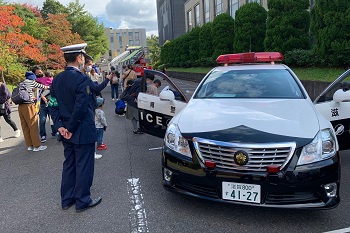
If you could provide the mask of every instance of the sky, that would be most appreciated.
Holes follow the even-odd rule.
[[[146,28],[146,35],[149,36],[153,34],[158,36],[157,21],[156,0],[85,0],[79,0],[79,5],[85,5],[84,9],[93,15],[93,16],[98,18],[99,22],[103,22],[105,27],[111,27],[116,29],[120,28],[124,29],[127,28],[131,29],[136,28]],[[5,2],[26,3],[31,4],[40,8],[42,8],[44,0],[8,0]],[[69,1],[70,3],[76,0],[62,0],[58,1],[64,6],[68,6]]]

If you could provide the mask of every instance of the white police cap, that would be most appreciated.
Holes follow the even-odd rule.
[[[86,54],[85,49],[85,48],[87,45],[87,43],[83,43],[79,44],[76,44],[67,46],[60,48],[65,54],[70,53],[82,53]]]

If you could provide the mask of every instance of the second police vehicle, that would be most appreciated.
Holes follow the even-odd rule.
[[[336,79],[313,103],[300,81],[292,70],[285,65],[275,63],[283,60],[283,54],[276,52],[229,54],[219,56],[217,62],[222,65],[211,70],[202,80],[189,101],[181,90],[164,74],[157,71],[145,70],[146,75],[152,74],[157,78],[168,82],[170,87],[160,92],[159,96],[147,94],[145,84],[138,97],[138,103],[141,129],[145,132],[160,137],[164,137],[164,144],[162,152],[162,162],[163,184],[166,189],[206,199],[223,202],[260,206],[294,208],[320,208],[325,209],[335,207],[339,204],[340,172],[339,150],[349,149],[349,139],[350,95],[348,79],[350,74],[350,69]]]

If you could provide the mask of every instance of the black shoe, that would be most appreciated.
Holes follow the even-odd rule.
[[[96,206],[101,203],[102,199],[103,198],[99,197],[95,199],[91,199],[91,201],[87,207],[80,209],[76,209],[76,212],[79,213],[84,211],[88,209]]]
[[[72,201],[72,202],[67,205],[62,207],[62,210],[67,210],[68,209],[75,204],[75,200]]]
[[[145,133],[139,130],[136,130],[132,132],[135,134],[143,134]]]

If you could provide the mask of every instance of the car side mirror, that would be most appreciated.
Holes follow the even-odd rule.
[[[161,91],[160,95],[159,93],[160,100],[165,101],[173,101],[175,100],[175,96],[173,92],[169,90],[164,90],[162,91]]]
[[[336,91],[333,96],[333,100],[336,102],[350,101],[350,91],[345,91],[342,89],[340,89]]]

